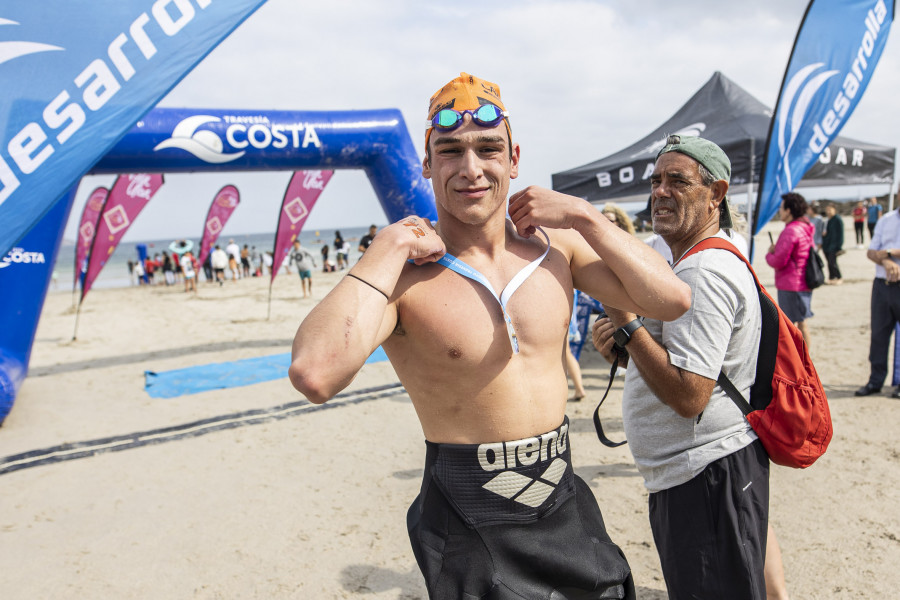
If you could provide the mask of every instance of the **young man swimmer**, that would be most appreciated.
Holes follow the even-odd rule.
[[[432,598],[494,597],[549,598],[554,591],[568,598],[634,598],[634,588],[627,561],[607,535],[598,505],[588,485],[573,473],[565,412],[568,388],[563,359],[574,288],[581,289],[606,304],[667,321],[679,317],[690,306],[690,292],[655,251],[617,227],[586,201],[532,186],[520,192],[507,199],[510,180],[518,175],[520,146],[512,141],[510,123],[497,85],[464,73],[441,88],[430,100],[423,175],[432,181],[439,221],[435,225],[414,215],[383,228],[359,261],[300,325],[294,343],[290,377],[294,386],[313,402],[324,403],[349,384],[373,350],[382,345],[416,409],[426,440],[425,474],[420,493],[409,510],[407,520],[412,547]]]

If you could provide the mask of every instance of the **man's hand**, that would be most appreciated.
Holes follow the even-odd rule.
[[[525,189],[512,195],[509,200],[509,211],[510,217],[519,234],[524,237],[528,237],[535,232],[537,226],[544,226],[557,229],[565,229],[574,228],[579,219],[583,217],[590,206],[585,200],[536,186],[530,186]]]
[[[612,323],[608,317],[600,317],[592,324],[592,341],[595,347],[609,363],[613,363],[617,354],[613,347],[614,343],[613,334],[617,327]]]
[[[390,233],[381,239],[386,239],[392,235],[402,244],[408,248],[408,259],[412,260],[418,265],[439,260],[446,252],[446,247],[429,220],[414,216],[409,216],[387,227],[385,231],[390,230]]]
[[[896,262],[889,258],[885,258],[881,264],[885,268],[886,276],[886,282],[893,283],[900,281],[900,266]]]

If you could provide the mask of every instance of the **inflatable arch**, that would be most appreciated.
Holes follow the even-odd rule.
[[[413,213],[432,220],[437,219],[431,187],[421,176],[421,164],[400,111],[395,109],[348,111],[273,111],[157,108],[147,113],[90,171],[91,175],[148,172],[190,172],[325,169],[364,169],[390,222]],[[52,268],[75,196],[75,189],[69,191],[0,263],[0,314],[8,315],[11,326],[0,332],[0,424],[8,414],[27,371],[37,324],[51,278]]]

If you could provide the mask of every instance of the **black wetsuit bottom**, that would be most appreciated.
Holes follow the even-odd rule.
[[[461,445],[427,443],[425,474],[420,493],[408,512],[407,523],[414,554],[425,579],[431,600],[500,600],[631,599],[636,598],[630,568],[621,550],[609,539],[597,501],[587,484],[573,473],[569,452],[566,420],[560,428],[543,436],[499,444]]]

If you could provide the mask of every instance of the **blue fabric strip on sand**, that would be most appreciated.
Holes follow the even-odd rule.
[[[152,398],[171,398],[213,390],[244,386],[272,380],[285,378],[291,362],[291,352],[271,355],[228,362],[207,364],[166,371],[145,371],[145,390]],[[379,346],[365,362],[369,364],[388,360],[384,350]]]
[[[513,326],[511,318],[506,309],[506,305],[513,294],[520,286],[537,268],[550,251],[550,242],[549,237],[543,229],[538,226],[537,230],[544,236],[547,245],[542,255],[523,268],[510,281],[499,296],[490,283],[481,273],[454,256],[448,253],[440,258],[437,263],[459,274],[475,281],[487,288],[499,303],[506,326],[509,339],[514,353],[519,353],[519,346],[516,333]]]

